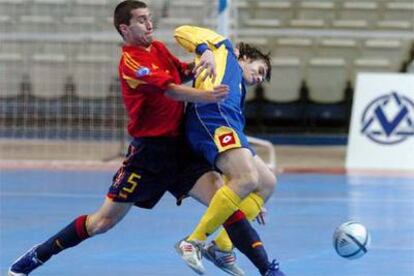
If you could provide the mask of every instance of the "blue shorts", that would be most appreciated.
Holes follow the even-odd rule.
[[[218,155],[223,152],[235,148],[247,148],[255,155],[254,151],[250,146],[248,142],[247,137],[244,133],[244,117],[239,111],[216,104],[201,105],[193,104],[188,106],[186,113],[186,137],[193,151],[199,155],[207,159],[214,168]]]
[[[207,172],[212,170],[212,166],[204,159],[199,157],[192,153],[189,147],[182,138],[161,137],[163,138],[144,138],[134,139],[129,146],[127,154],[122,166],[113,177],[113,182],[108,192],[107,196],[116,202],[132,202],[138,207],[150,209],[154,207],[164,194],[167,191],[177,198],[177,204],[185,197],[200,177]]]

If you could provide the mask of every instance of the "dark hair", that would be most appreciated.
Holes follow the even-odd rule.
[[[265,78],[269,82],[271,78],[271,54],[269,51],[266,55],[257,48],[256,47],[246,43],[241,42],[237,44],[237,47],[239,51],[239,59],[243,57],[249,58],[253,60],[263,60],[266,64],[268,68]]]
[[[131,11],[135,9],[146,8],[148,8],[147,7],[146,3],[139,1],[131,0],[127,0],[122,2],[117,5],[114,11],[114,26],[121,36],[123,36],[121,31],[120,30],[119,26],[122,24],[128,25],[130,24],[130,20],[132,16]]]

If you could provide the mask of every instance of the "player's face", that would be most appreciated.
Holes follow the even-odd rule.
[[[243,72],[243,76],[247,85],[255,85],[263,82],[266,76],[268,69],[268,68],[264,60],[260,59],[256,60],[252,60],[248,59],[242,65]]]
[[[132,18],[130,20],[130,25],[125,27],[125,34],[124,36],[129,43],[142,46],[147,47],[152,43],[153,39],[153,28],[152,17],[150,12],[148,8],[138,8],[140,9],[135,9],[131,11]]]

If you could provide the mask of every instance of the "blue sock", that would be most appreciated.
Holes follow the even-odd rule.
[[[57,254],[63,250],[77,245],[81,242],[89,237],[85,226],[87,216],[85,215],[77,218],[63,229],[55,235],[50,238],[36,249],[37,257],[41,262],[45,262],[51,258],[52,256]]]
[[[258,234],[248,221],[243,214],[243,216],[239,216],[238,220],[227,221],[223,226],[224,226],[229,236],[235,247],[241,251],[245,256],[249,258],[252,263],[257,267],[261,274],[264,274],[268,269],[270,263],[266,252]],[[234,217],[234,214],[231,216]]]

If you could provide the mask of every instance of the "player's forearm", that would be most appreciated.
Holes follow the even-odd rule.
[[[202,95],[208,93],[207,91],[202,90],[187,86],[174,84],[170,83],[172,84],[169,84],[168,89],[165,93],[166,96],[175,100],[178,101],[192,102],[196,103],[201,102],[205,102],[206,100],[206,96],[208,95]]]
[[[228,85],[221,84],[216,86],[211,90],[202,90],[186,86],[174,84],[169,84],[165,95],[178,101],[184,101],[196,103],[216,103],[224,101],[228,97],[229,89]]]

